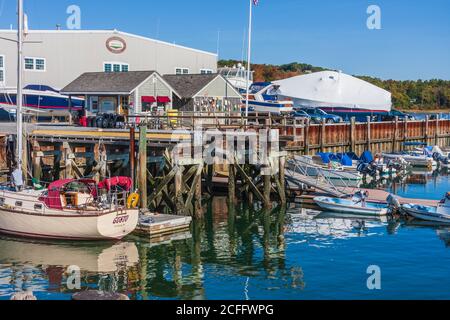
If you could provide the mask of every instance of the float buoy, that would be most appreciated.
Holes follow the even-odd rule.
[[[139,198],[140,200],[139,194],[135,193],[133,193],[128,197],[127,202],[127,207],[130,209],[136,209],[139,203]]]

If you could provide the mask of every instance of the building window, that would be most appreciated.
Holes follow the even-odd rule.
[[[108,72],[106,73],[113,72],[128,72],[129,70],[129,64],[122,63],[116,62],[105,62],[104,65],[104,72]]]
[[[38,58],[26,57],[24,61],[25,65],[25,70],[30,71],[39,71],[41,72],[46,71],[46,60],[43,58]]]
[[[213,74],[213,70],[209,69],[200,69],[200,74]]]
[[[4,55],[0,55],[0,84],[4,84],[5,82],[5,57]]]
[[[185,74],[189,74],[189,69],[187,68],[176,68],[175,71],[176,74],[179,75]]]

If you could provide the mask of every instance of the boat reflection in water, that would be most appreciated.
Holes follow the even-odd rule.
[[[134,242],[119,242],[114,244],[90,243],[56,243],[32,241],[12,238],[0,237],[0,298],[8,298],[16,292],[29,290],[39,294],[45,292],[70,293],[67,280],[74,270],[80,270],[82,286],[86,287],[89,283],[95,283],[91,277],[98,277],[97,284],[99,288],[106,291],[114,289],[109,286],[114,285],[114,281],[106,283],[104,279],[110,277],[116,281],[119,276],[136,267],[139,261],[139,252]]]
[[[332,239],[343,239],[359,237],[377,235],[375,231],[371,232],[372,229],[387,225],[387,217],[368,217],[357,215],[346,214],[327,212],[320,212],[308,209],[296,209],[296,213],[290,213],[291,220],[288,228],[288,232],[295,233],[300,233],[306,236],[311,235],[311,239],[322,241],[324,237]]]

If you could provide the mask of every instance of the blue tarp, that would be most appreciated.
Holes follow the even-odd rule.
[[[361,157],[361,161],[365,163],[372,163],[374,160],[372,153],[370,151],[365,151],[362,155]]]
[[[353,163],[351,158],[346,154],[342,154],[324,153],[318,153],[318,156],[320,156],[324,164],[328,164],[331,162],[337,162],[345,166],[352,166]]]
[[[341,164],[345,166],[351,166],[353,165],[353,161],[352,160],[347,154],[343,154],[341,160]]]

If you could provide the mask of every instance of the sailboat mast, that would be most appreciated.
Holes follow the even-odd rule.
[[[18,0],[18,29],[17,34],[18,38],[17,47],[18,52],[17,73],[17,95],[16,97],[17,109],[16,113],[17,131],[16,162],[17,166],[21,167],[22,161],[23,139],[23,119],[22,115],[23,95],[22,91],[23,73],[22,64],[23,66],[23,35],[24,21],[23,4],[23,0]]]
[[[251,62],[251,47],[252,33],[252,29],[253,1],[255,0],[249,0],[250,7],[249,8],[249,19],[248,36],[247,67],[246,88],[246,104],[245,115],[248,120],[249,112],[249,88],[250,84]]]

